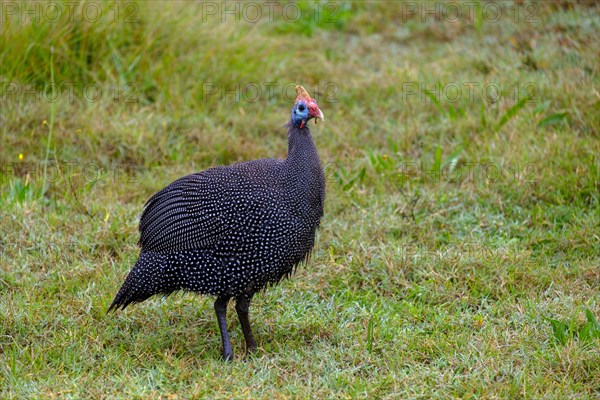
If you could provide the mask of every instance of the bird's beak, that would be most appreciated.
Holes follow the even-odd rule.
[[[321,110],[319,108],[318,113],[318,114],[315,118],[315,125],[317,121],[319,119],[321,119],[324,123],[324,116]]]
[[[324,121],[324,116],[321,110],[317,107],[314,108],[317,108],[310,113],[310,117],[316,118],[315,119],[315,124],[317,124],[318,119],[322,119],[320,120]]]

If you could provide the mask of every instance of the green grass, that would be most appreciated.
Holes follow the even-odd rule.
[[[490,23],[480,11],[455,23],[423,21],[395,2],[335,3],[336,21],[313,20],[309,13],[293,23],[276,15],[256,23],[207,17],[200,4],[156,2],[124,3],[117,22],[113,12],[94,22],[80,18],[87,1],[76,6],[74,19],[58,23],[22,21],[11,15],[0,27],[0,79],[2,83],[0,124],[0,398],[568,398],[600,397],[600,344],[597,321],[600,317],[600,133],[599,8],[592,2],[542,2],[533,4],[535,22],[515,21],[512,14]],[[317,96],[327,121],[312,129],[328,178],[326,209],[314,255],[291,279],[255,297],[250,316],[260,349],[257,354],[242,360],[243,336],[232,308],[228,317],[236,361],[230,364],[220,362],[220,340],[211,299],[187,294],[153,299],[117,314],[104,314],[137,256],[137,223],[145,199],[177,177],[211,166],[264,157],[285,157],[285,128],[292,101],[280,89],[297,81]],[[273,96],[224,96],[210,94],[208,83],[224,89],[277,81]],[[486,84],[501,88],[492,101],[480,92]],[[58,102],[48,102],[53,80],[63,92]],[[452,85],[459,87],[463,97],[453,102]],[[314,6],[312,2],[299,2],[304,12]],[[466,84],[477,85],[471,99]]]

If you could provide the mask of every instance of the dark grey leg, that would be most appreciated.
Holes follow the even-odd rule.
[[[242,295],[236,298],[236,309],[241,325],[246,342],[247,352],[254,352],[257,346],[254,339],[248,317],[249,313],[249,309],[250,301],[247,297]]]
[[[214,306],[215,310],[221,335],[223,350],[222,356],[224,361],[229,361],[233,360],[233,354],[230,342],[227,328],[226,315],[227,305],[230,297],[220,297],[215,301]]]

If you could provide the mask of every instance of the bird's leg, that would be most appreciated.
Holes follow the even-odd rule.
[[[222,356],[224,361],[229,361],[233,360],[233,354],[227,328],[226,315],[227,305],[230,297],[218,297],[214,304],[215,311],[217,316],[218,323],[221,335],[223,350]]]
[[[257,346],[254,339],[248,317],[249,311],[250,299],[244,295],[242,295],[236,298],[236,306],[235,306],[240,322],[245,339],[246,343],[247,352],[254,352]]]

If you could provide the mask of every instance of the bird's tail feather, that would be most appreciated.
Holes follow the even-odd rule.
[[[150,252],[140,253],[140,257],[128,275],[124,283],[115,297],[107,312],[120,309],[125,309],[129,304],[141,302],[156,294],[162,294],[167,295],[176,290],[176,287],[171,287],[163,277],[165,269],[169,267],[170,262],[168,256]]]

